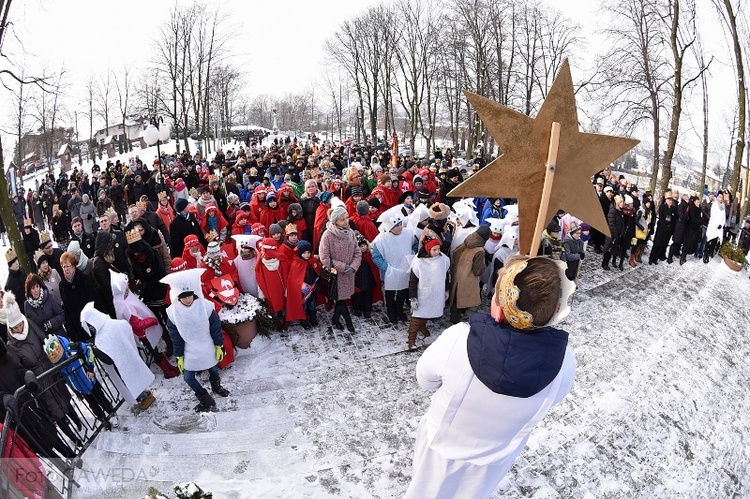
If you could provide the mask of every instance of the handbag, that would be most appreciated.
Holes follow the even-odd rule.
[[[331,267],[322,266],[320,277],[318,281],[319,292],[325,297],[327,304],[335,303],[338,299],[338,293],[337,270],[333,267],[333,263],[331,259]]]
[[[647,236],[648,230],[646,229],[642,229],[636,228],[635,237],[640,240],[645,240]]]

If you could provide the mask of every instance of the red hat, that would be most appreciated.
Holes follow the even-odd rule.
[[[256,223],[252,224],[251,229],[252,234],[258,235],[260,236],[264,236],[266,235],[266,231],[264,226],[260,223]]]
[[[437,238],[432,238],[424,244],[425,251],[429,252],[433,247],[439,247],[441,244],[439,239]]]
[[[263,185],[259,185],[255,187],[254,192],[254,193],[258,194],[259,193],[264,193],[265,195],[266,189]]]
[[[191,235],[186,236],[184,240],[184,246],[187,248],[191,247],[195,245],[200,244],[198,237],[194,234],[189,234]]]
[[[183,270],[187,268],[187,264],[185,260],[179,257],[176,257],[171,260],[171,265],[170,272],[174,273]]]
[[[204,209],[204,213],[208,213],[210,210],[214,210],[218,211],[218,209],[215,203],[211,202],[206,204]]]
[[[277,249],[278,245],[277,241],[274,238],[267,237],[258,242],[257,249],[268,250],[273,250]]]

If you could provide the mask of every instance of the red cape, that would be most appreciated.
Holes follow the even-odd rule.
[[[308,266],[311,266],[319,276],[322,268],[318,259],[312,255],[308,262],[299,257],[295,256],[291,264],[288,279],[286,306],[286,321],[302,320],[306,320],[306,315],[303,308],[303,301],[302,288],[305,276]]]

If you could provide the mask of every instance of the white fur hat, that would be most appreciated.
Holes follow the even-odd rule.
[[[3,307],[6,312],[6,322],[9,329],[19,324],[25,320],[25,318],[21,312],[20,308],[13,293],[9,291],[6,291],[3,298]]]

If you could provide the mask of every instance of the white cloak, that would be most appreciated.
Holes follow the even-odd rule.
[[[412,262],[411,270],[419,280],[417,296],[418,304],[418,308],[412,311],[412,316],[418,318],[432,319],[443,316],[445,301],[445,291],[446,275],[450,267],[450,259],[442,253],[437,257],[414,258]]]
[[[102,364],[105,370],[122,396],[128,403],[135,404],[139,395],[151,385],[155,378],[153,373],[143,361],[139,353],[131,326],[127,321],[112,319],[105,314],[93,308],[93,301],[84,307],[81,315],[81,320],[92,325],[96,329],[95,340],[95,346],[114,361],[114,365]]]
[[[720,245],[723,241],[724,227],[726,223],[726,215],[725,206],[716,200],[714,200],[711,206],[710,216],[706,233],[706,240],[709,241],[718,237]]]
[[[237,269],[242,292],[251,294],[253,296],[258,297],[258,286],[255,272],[255,268],[257,261],[257,256],[243,261],[241,254],[234,259],[234,264]]]
[[[411,230],[404,228],[400,234],[396,235],[391,232],[382,232],[373,240],[372,244],[378,251],[388,264],[388,269],[384,272],[382,289],[385,291],[400,290],[409,288],[410,266],[411,260],[413,256],[412,250],[413,234]]]
[[[110,269],[111,283],[111,287],[113,295],[113,302],[117,318],[129,322],[132,314],[141,319],[152,318],[157,319],[157,324],[146,329],[145,334],[147,340],[153,347],[157,346],[162,337],[163,329],[154,313],[142,302],[138,296],[128,290],[128,277],[124,274],[115,272]]]
[[[179,334],[185,342],[184,353],[183,352],[185,370],[197,371],[206,370],[216,365],[215,346],[210,333],[209,317],[215,309],[211,302],[203,298],[195,299],[191,307],[186,307],[176,300],[166,310],[168,318],[176,327]]]
[[[545,415],[551,406],[561,401],[572,387],[575,368],[574,353],[568,348],[560,371],[555,379],[540,392],[528,398],[519,398],[494,393],[475,377],[469,362],[466,345],[470,327],[468,323],[460,323],[449,328],[427,349],[419,360],[416,368],[418,383],[425,389],[434,391],[429,409],[422,418],[418,427],[411,483],[406,493],[405,498],[490,497],[525,446],[532,429]]]

